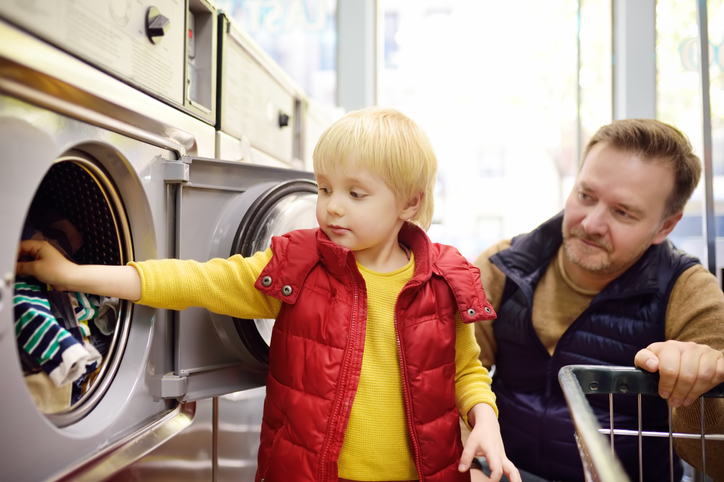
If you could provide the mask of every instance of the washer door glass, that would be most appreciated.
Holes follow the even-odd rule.
[[[298,229],[317,228],[316,213],[317,187],[314,183],[304,180],[296,180],[280,184],[263,194],[249,211],[241,224],[234,243],[232,254],[240,254],[244,256],[250,256],[259,251],[264,251],[270,246],[272,237]],[[246,320],[235,319],[235,326],[246,347],[258,360],[268,363],[269,348],[274,320],[270,319],[255,319],[253,324]]]
[[[37,408],[58,426],[66,426],[82,418],[96,405],[107,389],[117,369],[128,332],[131,306],[129,302],[82,293],[55,291],[32,277],[16,277],[14,305],[18,351],[25,381]],[[46,240],[75,262],[81,264],[124,264],[132,258],[130,231],[119,195],[110,179],[94,160],[79,152],[72,152],[56,161],[45,175],[27,212],[22,238]]]

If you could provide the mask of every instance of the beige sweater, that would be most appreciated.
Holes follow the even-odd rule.
[[[718,350],[724,350],[724,295],[716,278],[699,264],[686,270],[679,278],[673,288],[667,309],[665,330],[666,338],[706,344]],[[553,260],[535,289],[532,317],[533,326],[543,344],[552,355],[558,341],[567,329],[588,306],[597,293],[585,290],[575,285],[565,272],[562,265],[563,247]],[[489,248],[480,255],[474,264],[481,269],[482,281],[488,298],[495,310],[499,309],[506,278],[503,272],[488,260],[492,255],[509,247],[511,240],[504,240]],[[493,321],[476,323],[476,337],[481,349],[480,361],[488,368],[494,365],[497,347],[493,334]],[[674,431],[700,433],[700,406],[698,401],[691,406],[674,410]],[[724,442],[707,442],[706,472],[715,480],[724,480]],[[705,404],[705,422],[708,433],[724,433],[724,399],[709,399]],[[691,465],[701,469],[701,440],[683,441],[678,439],[675,443],[678,454]]]

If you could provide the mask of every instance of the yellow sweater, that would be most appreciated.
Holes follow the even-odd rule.
[[[387,480],[412,480],[418,478],[411,452],[404,410],[396,337],[393,320],[395,302],[399,293],[414,274],[414,255],[405,267],[390,273],[377,273],[357,264],[367,286],[368,298],[368,314],[365,346],[358,390],[353,405],[338,463],[339,476],[346,479],[362,481]],[[282,302],[259,292],[252,286],[273,255],[269,249],[246,259],[237,255],[227,260],[216,259],[203,263],[175,260],[155,260],[130,264],[138,270],[142,285],[141,304],[162,308],[180,310],[193,306],[200,306],[216,312],[240,318],[276,318]],[[456,363],[456,394],[458,410],[465,416],[476,403],[487,403],[495,409],[495,397],[490,388],[491,378],[478,359],[479,349],[475,339],[473,325],[463,323],[457,314]]]

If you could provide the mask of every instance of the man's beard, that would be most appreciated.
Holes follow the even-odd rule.
[[[572,263],[589,272],[596,274],[607,274],[611,271],[612,263],[609,255],[613,250],[611,245],[600,236],[587,234],[584,230],[577,226],[570,229],[568,234],[564,236],[564,248],[567,256]],[[571,242],[574,237],[593,244],[605,251],[606,255],[604,256],[599,252],[597,256],[579,256],[580,249],[574,248]],[[598,251],[597,248],[589,247],[582,247],[583,250]]]
[[[568,235],[564,235],[564,248],[567,256],[570,261],[577,266],[593,274],[600,275],[606,275],[619,274],[627,269],[648,249],[649,245],[642,245],[635,254],[630,257],[613,261],[610,256],[613,251],[612,245],[600,236],[588,234],[577,226],[570,229]],[[594,244],[603,250],[607,254],[600,253],[590,256],[579,256],[580,250],[573,247],[571,241],[574,237],[588,242]],[[590,247],[591,252],[597,248]],[[588,248],[583,247],[584,250]]]

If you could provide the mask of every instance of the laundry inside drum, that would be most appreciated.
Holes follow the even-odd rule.
[[[109,385],[127,329],[130,307],[128,302],[86,293],[56,291],[32,277],[16,277],[14,302],[15,330],[19,358],[28,389],[38,409],[57,425],[64,426],[79,420],[95,405]],[[123,207],[110,179],[91,159],[79,155],[59,159],[46,174],[28,210],[21,239],[37,239],[49,242],[68,258],[79,264],[117,265],[126,263],[131,252]]]

